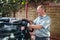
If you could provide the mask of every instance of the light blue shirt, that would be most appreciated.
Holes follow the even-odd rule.
[[[35,25],[39,25],[38,24],[42,26],[42,29],[39,29],[35,30],[35,35],[39,37],[50,37],[50,28],[51,20],[49,16],[45,15],[42,17],[40,16],[35,19],[34,22]]]

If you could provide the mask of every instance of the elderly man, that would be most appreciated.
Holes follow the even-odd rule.
[[[43,5],[39,5],[37,8],[37,12],[38,16],[33,22],[33,24],[31,24],[27,27],[35,29],[34,34],[35,32],[35,40],[50,40],[49,36],[50,38],[50,28],[51,20],[49,16],[47,15],[46,15],[45,11],[45,7]]]

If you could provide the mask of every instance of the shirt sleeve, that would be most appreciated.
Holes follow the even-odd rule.
[[[50,19],[48,19],[41,22],[43,23],[39,24],[43,26],[42,27],[46,29],[46,28],[50,26]]]

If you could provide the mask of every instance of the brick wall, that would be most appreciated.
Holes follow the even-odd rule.
[[[36,8],[32,7],[29,7],[28,10],[28,19],[34,20],[37,16],[36,12]],[[23,9],[16,13],[16,18],[22,19],[26,18],[26,11],[23,7]]]
[[[47,6],[47,9],[46,7],[47,11],[46,9],[47,12],[49,16],[50,16],[52,21],[51,28],[51,32],[60,34],[60,6]]]
[[[50,40],[60,40],[60,6],[59,5],[57,6],[53,5],[55,6],[51,5],[53,6],[49,5],[51,6],[47,6],[46,9],[46,13],[48,13],[48,14],[51,18],[52,21],[51,26],[51,37],[52,39]]]

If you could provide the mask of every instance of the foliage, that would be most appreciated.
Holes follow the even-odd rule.
[[[15,17],[15,12],[22,8],[25,4],[26,2],[26,0],[0,0],[0,6],[1,4],[0,9],[1,14],[2,12],[2,16],[7,16],[5,15],[10,16],[7,14],[12,14],[9,12],[13,12],[13,16]]]

